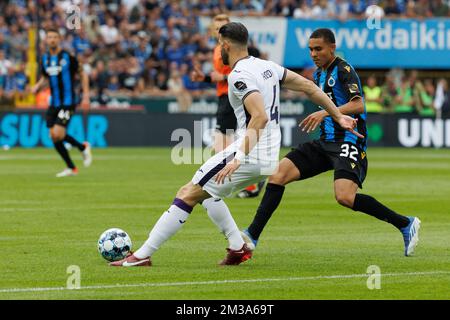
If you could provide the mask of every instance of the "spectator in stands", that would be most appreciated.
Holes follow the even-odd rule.
[[[86,32],[83,28],[77,30],[72,42],[72,47],[74,48],[75,52],[76,55],[85,53],[86,52],[90,52],[92,48],[91,43],[88,38]]]
[[[110,75],[105,68],[105,64],[103,60],[98,60],[95,68],[92,73],[91,78],[91,83],[90,87],[92,92],[94,92],[96,98],[101,105],[107,104],[106,103],[105,91],[109,88],[108,87]]]
[[[349,17],[349,13],[350,5],[348,1],[344,0],[335,0],[334,2],[330,2],[329,5],[330,12],[329,17],[332,18],[340,20],[342,22],[346,21]]]
[[[449,6],[444,0],[431,0],[430,8],[432,13],[432,16],[437,17],[450,17],[450,13]]]
[[[438,111],[442,117],[443,116],[450,117],[450,92],[448,84],[448,81],[445,79],[440,79],[437,84],[436,93],[433,105],[436,111]]]
[[[25,69],[26,65],[23,61],[16,66],[14,74],[14,86],[15,92],[19,98],[23,98],[27,90],[28,86],[28,79],[25,73]]]
[[[366,8],[365,1],[355,0],[351,0],[349,6],[349,13],[352,18],[359,19],[363,19],[365,16],[365,12]]]
[[[375,75],[371,75],[367,80],[367,85],[363,87],[364,94],[366,105],[366,111],[370,113],[379,113],[383,111],[383,107],[382,104],[383,100],[382,95],[382,88],[377,85],[377,81]]]
[[[9,29],[7,24],[6,23],[5,18],[2,14],[0,17],[0,34],[4,36],[8,34],[9,33]]]
[[[306,1],[307,0],[301,0],[298,5],[295,9],[293,13],[293,18],[300,19],[309,19],[311,16],[311,9],[308,5]]]
[[[175,38],[171,38],[167,47],[165,51],[165,57],[168,61],[169,64],[173,62],[177,63],[177,65],[181,65],[184,61],[184,53],[181,47],[180,48],[180,43]]]
[[[0,51],[3,51],[6,56],[9,52],[10,45],[8,41],[6,41],[5,36],[4,34],[0,32]]]
[[[10,45],[9,56],[11,60],[16,61],[25,61],[26,53],[28,46],[28,41],[27,36],[28,36],[26,32],[21,32],[17,24],[10,25],[10,32],[8,36],[8,40],[7,40]]]
[[[311,18],[316,19],[327,19],[333,14],[332,9],[331,9],[327,0],[314,0],[312,4],[311,14]]]
[[[413,113],[415,110],[415,105],[413,97],[413,90],[410,84],[412,77],[408,78],[403,78],[401,85],[397,89],[397,94],[394,101],[394,112],[399,113]]]
[[[293,0],[278,0],[280,1],[275,1],[275,5],[273,9],[275,14],[275,15],[280,16],[288,17],[292,17],[294,12],[296,8],[295,3]]]
[[[435,110],[433,105],[433,101],[435,94],[435,88],[431,79],[425,79],[423,82],[419,81],[416,82],[414,94],[415,94],[414,98],[415,104],[416,109],[421,116],[435,116]]]
[[[420,18],[428,18],[432,17],[432,14],[429,0],[418,0],[414,2],[413,1],[409,1],[409,3],[414,3],[414,7],[413,10],[414,14],[413,17]]]
[[[127,92],[131,95],[136,95],[140,93],[143,89],[143,84],[139,80],[141,77],[140,66],[137,58],[131,55],[124,57],[120,63],[121,67],[120,71],[118,75],[120,86]]]
[[[402,12],[396,0],[387,0],[385,3],[383,8],[386,16],[389,17],[397,17],[401,15],[402,13]]]
[[[4,50],[0,50],[0,77],[6,77],[7,73],[8,75],[8,71],[12,66],[13,65],[12,62],[8,59],[6,57],[6,55]]]
[[[13,100],[15,96],[16,90],[16,85],[15,70],[13,66],[10,66],[7,71],[7,73],[4,79],[3,84],[4,82],[3,89],[3,99],[7,100],[9,104],[13,104]]]
[[[152,47],[150,44],[150,37],[147,36],[146,32],[142,31],[141,30],[138,34],[139,38],[139,42],[138,46],[134,50],[134,55],[138,60],[141,70],[144,68],[145,62],[151,56],[152,52]]]
[[[167,84],[170,94],[175,96],[179,105],[181,112],[186,112],[192,103],[192,97],[185,87],[181,77],[179,71],[175,69],[171,73],[170,77]]]
[[[117,75],[112,75],[109,79],[108,85],[106,90],[105,91],[106,95],[109,96],[113,96],[117,95],[120,91],[120,87],[119,80]]]
[[[395,99],[397,95],[398,92],[396,84],[394,80],[394,78],[391,74],[387,74],[386,76],[384,85],[383,85],[381,90],[382,94],[381,98],[382,98],[383,109],[387,112],[393,112],[394,110]]]
[[[115,20],[111,17],[109,17],[106,24],[100,26],[100,33],[106,45],[112,45],[116,44],[119,40],[119,32],[115,25]]]
[[[167,85],[168,79],[166,72],[162,71],[158,73],[155,80],[155,84],[156,88],[163,92],[164,94],[167,92],[168,88],[168,83]]]

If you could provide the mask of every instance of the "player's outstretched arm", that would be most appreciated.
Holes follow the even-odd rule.
[[[306,93],[311,100],[318,105],[328,112],[328,113],[333,119],[336,122],[344,129],[349,131],[353,133],[359,137],[363,138],[363,136],[355,131],[354,130],[357,124],[357,120],[349,116],[343,115],[328,96],[318,87],[311,81],[301,76],[296,73],[286,69],[287,73],[285,79],[283,83],[283,87],[292,90]],[[302,121],[301,125],[304,123]]]
[[[227,176],[231,181],[231,174],[238,169],[245,156],[250,153],[257,143],[259,141],[260,135],[269,120],[264,108],[264,101],[262,96],[258,91],[254,91],[245,98],[245,108],[251,117],[247,127],[243,143],[238,150],[233,161],[230,162],[217,174],[215,179],[217,183],[222,184]]]
[[[315,130],[318,127],[325,117],[329,115],[327,111],[321,110],[308,115],[301,123],[302,128],[303,126],[303,131],[307,131],[308,133]],[[360,114],[364,113],[364,104],[363,99],[359,96],[355,96],[352,100],[345,104],[339,107],[339,111],[343,114],[347,115]]]

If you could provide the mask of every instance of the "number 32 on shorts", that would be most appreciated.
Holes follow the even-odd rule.
[[[340,154],[341,157],[347,157],[353,160],[354,161],[358,161],[357,157],[358,153],[358,149],[353,145],[346,144],[342,144],[341,147],[342,151]]]

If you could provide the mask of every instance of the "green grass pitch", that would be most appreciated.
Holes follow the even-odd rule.
[[[89,168],[80,167],[80,175],[58,180],[54,176],[64,165],[54,151],[45,149],[0,151],[0,242],[2,246],[0,264],[0,299],[345,299],[450,299],[450,150],[369,148],[369,170],[363,191],[402,214],[419,216],[422,222],[419,245],[414,257],[404,257],[402,235],[392,226],[363,214],[340,207],[334,200],[331,172],[288,186],[281,204],[263,234],[252,260],[236,267],[219,267],[216,263],[224,257],[227,242],[208,218],[202,207],[196,207],[182,230],[166,243],[153,257],[153,268],[110,268],[98,253],[96,245],[99,234],[111,227],[119,227],[129,232],[136,250],[145,240],[152,226],[171,203],[178,188],[190,180],[199,165],[174,165],[170,160],[170,149],[142,148],[94,149],[94,164]],[[260,201],[261,197],[255,199],[228,199],[227,203],[240,227],[248,226]],[[68,276],[67,268],[72,265],[79,266],[81,274],[81,290],[66,290]],[[367,267],[377,265],[381,272],[380,289],[369,290]],[[79,152],[71,150],[76,163],[81,164]]]

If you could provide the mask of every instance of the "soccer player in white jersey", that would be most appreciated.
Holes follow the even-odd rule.
[[[356,126],[356,120],[340,113],[329,97],[312,82],[270,61],[266,61],[249,56],[247,48],[248,32],[243,24],[231,22],[221,27],[219,31],[219,40],[223,62],[233,67],[229,77],[229,98],[238,122],[237,140],[224,150],[216,154],[203,164],[189,183],[180,188],[170,208],[164,212],[151,231],[147,240],[137,251],[124,259],[110,264],[112,266],[150,266],[152,256],[162,244],[177,232],[187,220],[194,206],[201,202],[211,219],[219,228],[229,241],[228,253],[220,265],[237,265],[251,258],[252,252],[246,245],[236,224],[228,208],[221,198],[229,196],[234,192],[254,182],[260,181],[262,177],[271,175],[278,161],[281,138],[279,122],[279,101],[280,85],[292,90],[305,92],[311,100],[324,108],[341,127],[361,136],[353,130]]]

